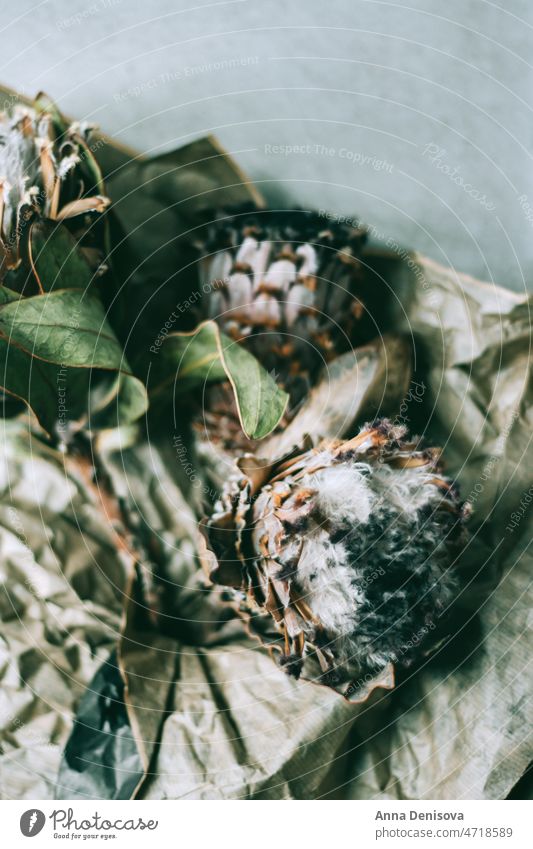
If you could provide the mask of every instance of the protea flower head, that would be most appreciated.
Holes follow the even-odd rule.
[[[86,216],[104,211],[110,200],[102,194],[103,188],[101,173],[87,142],[91,129],[89,125],[76,123],[68,125],[52,103],[43,95],[38,95],[34,107],[15,104],[7,111],[0,113],[0,248],[3,277],[11,271],[10,286],[21,263],[29,258],[32,226],[42,221],[67,224],[77,237],[86,236],[90,228]],[[93,237],[87,240],[87,259],[98,260],[90,253],[96,250]]]
[[[424,448],[418,438],[409,438],[404,427],[382,420],[347,441],[330,441],[267,465],[248,455],[239,460],[240,474],[229,482],[207,525],[208,547],[206,565],[211,581],[234,588],[232,593],[247,617],[269,614],[277,633],[265,640],[280,651],[280,662],[287,672],[342,687],[366,670],[379,670],[388,665],[410,665],[429,639],[453,598],[457,584],[453,563],[465,513],[454,488],[441,474],[438,449]]]
[[[318,213],[305,210],[276,210],[270,209],[222,214],[208,229],[202,248],[203,259],[201,264],[202,292],[207,292],[205,318],[215,319],[227,335],[246,344],[267,369],[280,372],[289,390],[294,381],[303,377],[310,383],[319,365],[350,346],[355,329],[364,314],[365,308],[359,255],[366,239],[366,231],[353,219],[349,223],[329,220]]]

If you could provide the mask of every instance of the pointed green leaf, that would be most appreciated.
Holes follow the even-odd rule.
[[[288,402],[288,395],[277,386],[273,378],[245,348],[222,334],[214,321],[205,321],[190,333],[170,333],[161,348],[160,360],[155,363],[153,375],[155,386],[150,393],[152,397],[160,396],[166,392],[183,392],[208,383],[219,382],[229,379],[234,391],[239,416],[244,433],[250,438],[257,439],[263,438],[275,428],[282,417]]]
[[[148,405],[147,393],[143,383],[133,375],[120,372],[116,376],[110,389],[97,405],[93,405],[88,419],[88,423],[91,429],[105,429],[121,427],[137,420],[146,412]]]
[[[43,428],[50,434],[60,435],[63,427],[72,422],[87,426],[94,430],[106,429],[132,423],[142,416],[147,408],[147,398],[144,386],[138,379],[128,374],[69,368],[40,360],[0,338],[0,388],[10,396],[23,402],[36,416]]]
[[[58,367],[33,358],[25,352],[15,346],[11,346],[4,338],[0,337],[0,385],[4,391],[15,398],[20,400],[36,413],[41,424],[49,434],[53,432],[54,426],[58,418],[58,386],[57,381]]]
[[[20,295],[7,287],[0,284],[0,306],[9,303],[20,300]]]
[[[263,438],[273,431],[283,416],[289,400],[289,395],[277,386],[274,379],[260,364],[257,359],[238,343],[218,333],[218,343],[222,362],[234,390],[241,424],[244,432],[249,438],[258,439]]]
[[[106,428],[129,423],[140,417],[148,409],[145,386],[132,375],[120,345],[108,324],[103,307],[92,295],[74,289],[54,292],[25,299],[15,298],[4,287],[0,287],[0,386],[9,394],[21,400],[34,411],[43,427],[50,433],[65,421],[86,422],[91,428]]]
[[[30,262],[34,273],[43,291],[48,292],[54,290],[75,288],[86,290],[89,286],[93,278],[93,273],[81,251],[78,243],[64,225],[58,225],[48,221],[38,220],[32,224],[30,234]]]
[[[175,382],[179,382],[178,390],[182,392],[207,382],[219,382],[226,379],[226,372],[220,358],[219,348],[217,344],[218,328],[213,322],[206,322],[191,333],[173,333],[168,336],[161,349],[160,358],[160,363],[154,363],[157,368],[157,376],[161,376],[163,380],[157,382],[154,394],[160,394]]]
[[[107,321],[103,306],[94,296],[78,290],[62,290],[15,301],[0,307],[0,333],[11,344],[16,345],[34,356],[44,360],[69,366],[127,370],[122,349]]]

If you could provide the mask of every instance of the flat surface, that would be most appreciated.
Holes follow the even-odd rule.
[[[207,132],[215,132],[271,200],[315,206],[338,215],[359,216],[375,228],[375,234],[419,250],[448,265],[520,291],[533,280],[533,170],[531,165],[533,77],[530,61],[533,32],[533,4],[527,0],[448,0],[410,0],[405,5],[381,0],[233,0],[195,3],[190,0],[50,0],[36,3],[23,1],[3,8],[1,81],[29,95],[44,88],[67,113],[97,122],[107,133],[144,151],[165,151]]]

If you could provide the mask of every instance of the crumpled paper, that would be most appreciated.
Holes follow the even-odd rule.
[[[117,549],[109,528],[102,522],[101,509],[74,468],[62,456],[31,436],[24,423],[2,422],[0,482],[2,493],[0,512],[1,589],[0,604],[2,627],[0,641],[1,661],[0,720],[2,743],[0,758],[0,793],[3,798],[52,798],[62,752],[67,741],[78,702],[94,674],[115,644],[119,631],[129,566]]]
[[[526,515],[519,527],[509,530],[511,515],[530,484],[531,380],[529,302],[503,290],[485,285],[415,255],[407,262],[377,253],[369,258],[369,274],[387,268],[387,281],[401,299],[397,327],[414,340],[416,385],[424,387],[407,410],[400,404],[396,415],[444,445],[448,473],[457,477],[464,498],[472,504],[471,538],[458,565],[465,583],[451,616],[450,633],[435,654],[399,681],[395,690],[359,705],[348,705],[315,685],[288,680],[255,645],[242,640],[221,648],[182,649],[172,708],[164,724],[158,756],[139,795],[146,798],[481,798],[505,798],[520,779],[532,758],[528,637],[530,562],[522,552],[532,524]]]
[[[391,712],[365,727],[363,739],[357,733],[352,743],[355,768],[349,770],[338,786],[339,793],[350,798],[407,799],[501,799],[507,797],[533,757],[531,693],[531,556],[521,552],[508,560],[504,577],[485,601],[480,601],[479,631],[474,633],[465,628],[461,636],[468,642],[463,655],[452,668],[443,664],[429,664],[395,693]]]
[[[528,638],[531,621],[528,591],[532,560],[525,553],[532,522],[522,505],[531,483],[531,408],[530,301],[446,269],[419,256],[405,261],[392,254],[368,253],[368,273],[386,279],[399,299],[397,330],[413,338],[414,378],[423,388],[421,400],[398,408],[397,416],[444,446],[448,474],[457,476],[464,498],[472,503],[471,538],[458,565],[465,583],[451,616],[452,627],[435,654],[398,681],[393,692],[376,691],[364,703],[350,704],[323,687],[287,678],[258,644],[247,638],[217,594],[202,583],[194,549],[193,485],[176,453],[173,435],[108,455],[107,464],[115,489],[136,507],[161,544],[158,555],[167,582],[157,628],[141,619],[143,603],[132,591],[118,652],[126,686],[126,712],[145,776],[135,794],[140,798],[237,799],[393,798],[505,798],[520,779],[532,759]],[[13,447],[8,433],[9,469],[4,502],[12,498],[47,589],[34,594],[24,585],[30,555],[4,509],[1,537],[8,588],[3,597],[6,661],[2,667],[6,697],[3,726],[12,715],[25,725],[5,729],[1,792],[8,798],[51,797],[53,780],[80,695],[116,641],[125,588],[136,585],[131,565],[118,555],[100,509],[51,452],[28,442]],[[60,796],[70,796],[63,777]]]
[[[463,555],[462,569],[468,583],[457,605],[463,609],[455,646],[444,647],[428,664],[404,682],[391,697],[391,713],[355,732],[353,743],[354,765],[339,782],[338,793],[353,798],[419,799],[504,799],[533,759],[531,688],[531,554],[528,550],[532,524],[526,510],[516,525],[519,506],[531,486],[533,413],[532,409],[531,300],[440,267],[434,262],[416,256],[412,258],[411,279],[398,284],[407,313],[405,323],[413,333],[417,350],[426,357],[424,419],[443,444],[449,471],[460,481],[462,495],[473,505],[472,538]],[[394,287],[397,280],[389,268],[389,279]]]

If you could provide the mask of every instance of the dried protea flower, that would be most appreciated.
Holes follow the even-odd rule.
[[[408,439],[405,428],[382,420],[347,441],[330,441],[270,465],[246,455],[239,463],[241,474],[229,482],[207,525],[208,549],[206,563],[212,582],[230,586],[243,611],[269,614],[276,626],[282,664],[289,674],[322,680],[336,686],[352,682],[362,671],[383,669],[387,664],[409,665],[429,638],[454,596],[457,582],[453,565],[465,512],[452,485],[441,474],[438,449],[423,448],[418,438]]]
[[[201,246],[203,257],[201,265],[202,290],[206,295],[205,317],[215,319],[227,335],[246,344],[267,369],[276,371],[290,391],[298,393],[298,385],[305,381],[309,384],[319,365],[341,351],[348,349],[353,341],[354,330],[364,313],[363,281],[359,257],[367,232],[355,222],[332,221],[315,212],[297,209],[244,211],[222,216],[209,227],[205,241]]]
[[[68,125],[51,102],[43,95],[38,95],[34,107],[15,104],[8,111],[0,113],[0,254],[3,282],[13,288],[19,288],[26,283],[26,278],[21,282],[23,263],[32,264],[31,252],[37,253],[48,239],[52,226],[63,222],[77,239],[84,238],[85,258],[96,267],[101,259],[101,247],[92,226],[91,215],[101,213],[109,204],[109,199],[102,194],[103,188],[101,173],[87,142],[91,127],[79,123]],[[39,233],[36,229],[45,221],[48,229]]]

